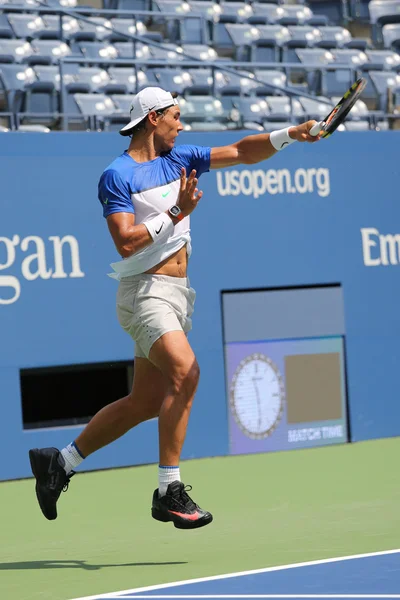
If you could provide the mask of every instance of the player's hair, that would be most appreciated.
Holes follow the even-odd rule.
[[[132,137],[136,134],[144,130],[147,122],[148,116],[147,114],[146,117],[135,126],[131,131],[130,136]],[[155,111],[157,115],[164,115],[165,113],[170,107],[169,107]],[[174,99],[178,97],[178,93],[176,92],[171,92],[171,95]]]

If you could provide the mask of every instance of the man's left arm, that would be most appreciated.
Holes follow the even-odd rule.
[[[315,136],[311,136],[309,132],[316,121],[312,120],[296,126],[289,127],[288,130],[282,130],[273,133],[257,134],[244,137],[239,141],[228,146],[216,147],[211,148],[210,163],[210,169],[227,167],[242,164],[255,164],[270,158],[278,151],[291,143],[295,141],[313,143],[319,141],[319,135]]]

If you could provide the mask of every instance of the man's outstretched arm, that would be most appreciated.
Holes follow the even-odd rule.
[[[242,164],[254,164],[265,160],[273,156],[278,150],[282,149],[294,141],[314,143],[319,140],[319,135],[315,136],[310,136],[309,131],[317,121],[311,120],[308,122],[288,128],[287,134],[285,129],[272,134],[266,133],[257,134],[244,137],[239,141],[227,146],[215,147],[211,149],[211,157],[210,166],[212,169],[232,166]]]

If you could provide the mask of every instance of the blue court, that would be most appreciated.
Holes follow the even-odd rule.
[[[194,599],[267,598],[271,600],[289,598],[309,598],[314,600],[330,598],[388,598],[400,598],[400,549],[389,551],[288,565],[193,580],[159,585],[88,597],[84,600],[170,599]]]

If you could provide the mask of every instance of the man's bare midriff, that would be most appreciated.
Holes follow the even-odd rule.
[[[186,248],[186,244],[185,246],[172,255],[162,262],[145,272],[151,274],[160,274],[175,277],[187,277],[187,266],[188,260]]]

